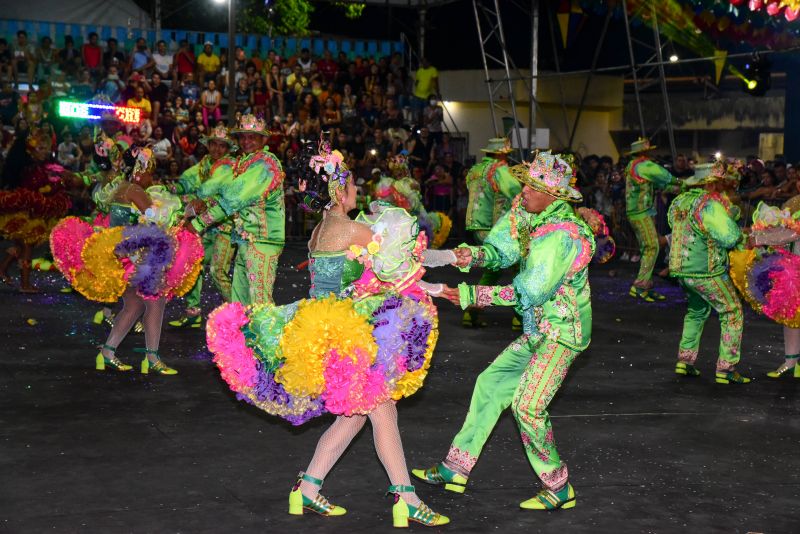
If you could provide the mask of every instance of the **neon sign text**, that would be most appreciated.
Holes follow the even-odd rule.
[[[97,120],[101,119],[104,112],[112,112],[122,123],[137,124],[141,121],[141,109],[133,107],[115,106],[108,104],[99,104],[62,101],[59,104],[59,115],[63,117],[76,118],[90,120]]]

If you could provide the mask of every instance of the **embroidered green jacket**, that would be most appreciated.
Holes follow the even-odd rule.
[[[679,182],[668,170],[643,156],[632,160],[628,165],[625,172],[626,184],[626,211],[629,220],[636,220],[656,214],[654,203],[656,189],[663,189],[671,185],[675,185]]]
[[[206,199],[208,210],[192,221],[193,226],[200,232],[232,216],[234,228],[233,235],[235,242],[245,242],[278,245],[283,245],[285,241],[285,212],[283,182],[285,176],[279,160],[265,148],[261,151],[240,156],[230,168],[230,180],[222,182],[220,187]]]
[[[674,200],[668,212],[668,222],[672,230],[672,239],[669,262],[670,273],[677,277],[712,277],[726,273],[728,269],[728,252],[742,243],[742,233],[736,222],[738,210],[725,196],[709,193],[700,187],[683,193]]]
[[[500,217],[510,209],[513,199],[521,190],[520,183],[509,173],[507,162],[488,157],[484,157],[482,161],[473,166],[469,171],[466,178],[466,183],[469,194],[466,217],[466,229],[472,231],[489,231]]]
[[[542,335],[574,350],[582,351],[590,344],[592,320],[588,265],[594,253],[595,243],[592,231],[567,202],[558,199],[540,214],[530,214],[521,208],[515,208],[505,214],[491,230],[484,245],[480,247],[470,247],[473,259],[471,265],[496,269],[506,268],[519,261],[523,268],[509,286],[471,286],[464,283],[459,286],[462,307],[495,305],[516,306],[522,315],[525,334]]]

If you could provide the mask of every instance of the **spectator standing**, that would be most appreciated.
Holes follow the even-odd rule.
[[[268,108],[269,98],[269,94],[264,79],[260,77],[256,77],[252,87],[252,101],[253,113],[257,116],[269,116],[273,115]]]
[[[438,144],[442,141],[443,131],[443,111],[435,94],[431,94],[428,100],[428,104],[423,113],[423,125],[427,128],[434,143]]]
[[[140,37],[136,41],[135,47],[130,56],[129,63],[129,71],[139,71],[146,75],[150,73],[149,72],[155,65],[152,55],[147,46],[145,39]]]
[[[266,78],[266,84],[271,106],[271,114],[276,114],[280,116],[284,116],[284,103],[285,81],[278,64],[274,63],[271,66]]]
[[[201,99],[202,121],[204,126],[208,129],[209,123],[209,116],[213,116],[217,123],[221,118],[221,112],[220,107],[222,95],[216,88],[216,84],[214,80],[209,80],[207,89],[201,93]]]
[[[430,64],[427,58],[422,58],[420,67],[416,71],[414,76],[415,80],[413,93],[415,114],[418,118],[421,114],[425,106],[425,103],[431,94],[437,95],[439,93],[438,78],[438,70]]]
[[[57,160],[62,166],[72,171],[77,171],[80,157],[80,151],[77,144],[73,140],[72,132],[66,131],[64,133],[62,142],[57,146]]]
[[[189,46],[187,40],[180,40],[179,49],[174,58],[174,70],[176,73],[175,80],[185,80],[188,74],[193,74],[196,69],[196,58],[194,53]]]
[[[215,81],[221,70],[222,64],[219,56],[213,53],[213,45],[210,41],[206,41],[204,45],[204,51],[198,56],[196,61],[198,70],[198,76],[204,83],[213,80]]]
[[[429,205],[435,211],[440,211],[449,215],[452,206],[453,188],[453,177],[446,171],[442,165],[436,165],[432,176],[426,180],[426,189],[428,193]]]
[[[325,130],[327,130],[340,127],[342,122],[342,117],[341,113],[332,97],[327,97],[324,104],[324,109],[322,119],[322,125]]]
[[[152,79],[150,86],[149,95],[148,95],[152,105],[152,115],[153,121],[157,123],[160,113],[166,108],[170,92],[168,87],[163,83],[161,74],[158,72],[153,72]]]
[[[156,47],[156,52],[154,52],[152,56],[155,64],[155,71],[161,76],[162,80],[170,80],[173,76],[173,55],[168,52],[167,45],[164,40],[159,40]]]
[[[34,68],[35,62],[35,48],[28,40],[27,32],[23,30],[19,30],[16,35],[16,41],[12,50],[13,60],[13,69],[15,78],[19,83],[21,74],[25,76],[25,80],[29,82],[33,81]]]
[[[300,101],[300,96],[307,88],[309,84],[307,77],[304,75],[303,70],[300,64],[296,64],[293,69],[293,72],[286,79],[287,98],[286,103],[288,106],[293,107],[296,102]]]
[[[417,135],[412,138],[408,145],[409,156],[408,160],[410,164],[425,171],[429,168],[430,161],[434,147],[434,143],[428,131],[427,127],[422,127]]]
[[[102,63],[103,51],[98,42],[98,34],[92,31],[89,35],[89,41],[81,46],[81,58],[84,67],[89,73],[91,79],[95,82],[99,80],[102,70]]]
[[[67,35],[65,38],[65,44],[63,49],[59,51],[58,55],[59,59],[59,69],[69,77],[75,77],[80,66],[81,61],[80,56],[80,52],[75,48],[72,36]]]
[[[52,46],[52,40],[46,36],[41,39],[41,45],[36,51],[35,59],[36,69],[35,81],[40,82],[48,82],[53,74],[53,68],[57,63],[57,55],[56,51]]]
[[[107,49],[103,54],[103,68],[108,73],[112,66],[116,66],[119,74],[124,75],[123,69],[126,64],[126,57],[124,52],[118,48],[118,41],[114,38],[109,38],[107,41]]]

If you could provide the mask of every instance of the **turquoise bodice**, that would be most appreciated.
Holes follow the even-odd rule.
[[[138,214],[130,205],[115,203],[111,203],[109,214],[110,216],[110,227],[125,226],[130,226],[136,224],[138,220]]]
[[[324,298],[331,294],[338,295],[342,290],[360,277],[363,271],[363,265],[356,261],[347,259],[345,250],[335,252],[314,252],[309,255],[309,267],[311,286],[309,294],[311,298]]]

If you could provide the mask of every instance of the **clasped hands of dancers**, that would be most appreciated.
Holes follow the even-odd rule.
[[[204,258],[216,264],[219,236],[228,264],[221,263],[217,272],[226,274],[234,245],[237,249],[229,301],[210,314],[207,325],[208,346],[223,378],[240,399],[296,425],[328,412],[337,418],[321,438],[312,460],[290,492],[289,513],[298,515],[307,510],[328,516],[344,515],[345,509],[331,503],[318,492],[329,471],[369,418],[373,428],[376,451],[391,481],[393,524],[403,528],[410,520],[432,527],[450,522],[420,501],[411,485],[397,425],[395,402],[422,387],[438,335],[438,318],[430,296],[443,297],[467,310],[470,324],[477,326],[477,310],[490,305],[512,306],[520,313],[522,332],[478,377],[467,416],[443,460],[430,468],[411,471],[421,481],[463,494],[471,472],[502,411],[511,406],[530,463],[544,489],[519,505],[524,509],[547,510],[575,507],[575,493],[556,448],[547,408],[577,355],[588,347],[591,337],[591,307],[588,265],[613,256],[613,244],[601,216],[590,210],[574,210],[569,203],[580,201],[570,157],[540,151],[532,162],[513,166],[483,162],[479,176],[488,176],[488,186],[473,189],[496,193],[496,203],[474,203],[475,211],[490,207],[491,229],[481,230],[482,246],[463,245],[454,250],[430,250],[415,216],[384,201],[352,221],[346,214],[356,206],[356,187],[340,153],[323,142],[305,147],[297,159],[304,207],[323,214],[309,241],[310,298],[284,306],[271,304],[276,263],[284,242],[283,172],[278,160],[264,148],[267,133],[262,120],[246,115],[232,133],[243,151],[239,157],[224,156],[233,143],[222,128],[214,131],[205,142],[218,144],[211,159],[181,178],[175,190],[189,206],[180,217],[173,196],[150,188],[151,156],[145,147],[126,150],[127,171],[114,190],[109,229],[62,222],[50,237],[56,264],[80,293],[105,303],[123,296],[124,306],[97,361],[97,369],[130,370],[113,353],[136,319],[144,313],[146,345],[142,372],[176,373],[158,358],[158,344],[165,301],[197,290]],[[699,332],[712,306],[726,310],[716,382],[747,383],[735,370],[741,331],[741,310],[735,292],[726,291],[727,249],[742,241],[730,208],[712,186],[731,174],[733,167],[716,165],[701,177],[669,213],[675,239],[685,239],[687,246],[675,257],[673,273],[683,274],[691,302],[675,372],[693,377]],[[451,264],[465,271],[476,266],[494,274],[517,263],[519,272],[510,285],[462,284],[454,288],[422,281],[426,269]],[[179,326],[199,326],[193,303]],[[496,210],[510,194],[511,200],[506,211]],[[491,147],[487,154],[502,154],[505,146]],[[111,273],[110,282],[100,284],[101,273]]]

